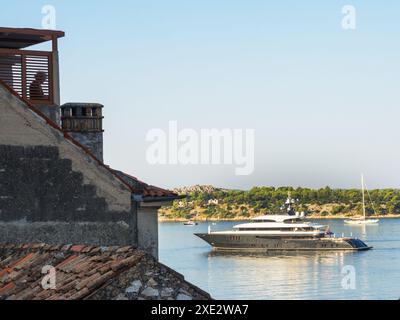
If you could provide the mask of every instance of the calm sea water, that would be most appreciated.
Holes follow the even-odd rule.
[[[187,280],[208,292],[216,299],[400,299],[400,219],[381,219],[379,225],[359,226],[346,226],[342,220],[318,220],[318,222],[330,225],[332,230],[340,237],[343,233],[348,237],[351,233],[374,247],[373,250],[362,252],[320,252],[304,253],[300,252],[273,254],[238,254],[213,252],[209,245],[192,234],[196,232],[207,232],[209,221],[194,227],[185,226],[181,223],[159,223],[160,260],[184,275]],[[345,266],[353,266],[355,271],[355,288],[344,289],[342,284],[344,276],[342,272]],[[212,230],[222,230],[229,229],[239,222],[218,222],[211,226]]]

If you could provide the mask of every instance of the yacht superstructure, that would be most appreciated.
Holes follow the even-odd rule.
[[[293,206],[294,201],[289,195],[285,205],[287,214],[283,215],[267,215],[254,218],[248,223],[239,224],[233,227],[233,230],[201,233],[195,235],[212,245],[215,250],[280,250],[366,250],[371,248],[359,239],[342,237],[337,239],[330,230],[329,226],[305,221],[305,217],[304,213],[295,213]]]

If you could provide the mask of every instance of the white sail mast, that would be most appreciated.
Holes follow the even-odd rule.
[[[365,199],[364,182],[364,176],[362,173],[361,177],[362,187],[362,199],[363,209],[364,221],[366,218],[366,214]]]
[[[363,218],[356,218],[343,221],[347,224],[357,224],[361,225],[368,224],[375,224],[379,222],[379,220],[377,219],[367,219],[366,216],[365,194],[365,191],[367,191],[373,209],[375,213],[376,215],[376,213],[372,200],[370,193],[367,187],[364,182],[364,176],[365,175],[361,174],[362,194],[362,200],[363,214]]]

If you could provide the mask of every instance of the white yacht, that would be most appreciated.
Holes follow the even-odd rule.
[[[219,231],[194,234],[207,242],[217,250],[255,250],[259,251],[282,250],[367,250],[372,248],[360,240],[355,238],[336,238],[327,225],[318,224],[304,221],[305,217],[304,214],[295,213],[292,207],[293,200],[289,197],[285,204],[287,211],[287,215],[269,215],[253,218],[250,223],[239,224],[233,227],[233,230],[225,231]]]

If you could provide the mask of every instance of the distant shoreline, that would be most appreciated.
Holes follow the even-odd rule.
[[[220,218],[207,218],[191,219],[191,221],[201,222],[205,222],[209,221],[211,222],[226,221],[246,221],[250,220],[255,217],[238,217],[236,218],[230,218],[226,219]],[[309,215],[306,219],[322,219],[320,220],[329,219],[337,219],[339,220],[357,218],[361,216],[355,216],[333,215],[329,215],[325,216],[317,215]],[[400,215],[389,214],[387,215],[371,215],[366,218],[381,219],[395,219],[400,218]],[[160,217],[157,222],[185,222],[189,219],[175,218],[170,218]]]

